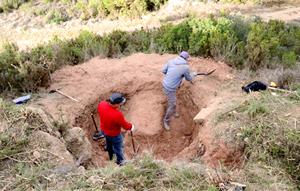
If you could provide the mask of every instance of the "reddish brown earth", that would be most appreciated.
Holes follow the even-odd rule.
[[[52,86],[48,89],[54,89],[59,88],[63,92],[79,100],[79,104],[57,93],[51,94],[44,93],[37,101],[35,105],[42,108],[57,119],[62,116],[69,121],[72,126],[78,126],[84,129],[93,144],[94,153],[93,164],[97,166],[104,166],[108,158],[107,153],[102,150],[102,141],[96,142],[92,140],[92,136],[95,131],[90,114],[94,113],[97,118],[96,120],[99,125],[99,120],[96,112],[97,104],[102,100],[107,99],[111,92],[120,92],[126,95],[128,100],[122,108],[122,110],[127,119],[134,124],[138,129],[134,134],[136,147],[139,147],[139,153],[146,152],[152,152],[156,158],[171,161],[178,159],[185,159],[187,160],[203,156],[203,160],[210,164],[215,165],[220,160],[227,160],[228,156],[234,153],[223,146],[222,141],[215,141],[212,133],[207,126],[194,123],[193,118],[202,108],[209,106],[210,101],[217,98],[223,100],[219,96],[220,91],[224,92],[223,85],[231,82],[232,77],[231,70],[226,64],[208,59],[198,58],[191,58],[190,63],[192,71],[206,71],[216,68],[216,72],[208,77],[197,77],[192,85],[185,80],[178,92],[178,110],[180,117],[171,121],[171,131],[165,131],[162,127],[162,120],[166,105],[166,98],[163,93],[161,86],[163,75],[160,71],[163,65],[170,59],[177,55],[173,55],[143,54],[139,53],[120,59],[105,59],[95,58],[85,63],[75,66],[67,66],[55,72],[52,76]],[[125,152],[128,159],[133,157],[131,138],[127,132],[125,135]],[[227,92],[227,97],[230,97],[231,93]]]

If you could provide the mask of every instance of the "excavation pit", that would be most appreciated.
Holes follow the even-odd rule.
[[[139,150],[138,154],[145,152],[150,152],[158,159],[162,159],[167,161],[180,160],[187,158],[192,159],[203,155],[205,151],[202,142],[209,134],[209,130],[195,124],[192,120],[198,112],[203,108],[207,107],[210,101],[216,97],[220,88],[230,77],[230,69],[226,64],[207,59],[197,58],[191,58],[189,61],[191,71],[205,72],[217,68],[216,72],[208,77],[197,77],[192,84],[184,80],[177,93],[177,107],[180,118],[173,118],[170,125],[171,131],[163,130],[162,121],[166,109],[167,103],[166,97],[163,92],[161,83],[163,78],[161,71],[164,64],[170,59],[177,55],[171,55],[143,54],[139,53],[131,56],[120,59],[106,59],[94,58],[87,62],[76,66],[67,66],[55,72],[52,76],[52,83],[50,89],[59,89],[63,92],[79,100],[79,102],[75,102],[59,94],[47,94],[35,103],[41,107],[57,120],[62,114],[73,127],[80,127],[85,130],[86,134],[93,146],[93,159],[92,161],[95,166],[105,166],[108,160],[108,155],[103,149],[103,142],[93,140],[92,136],[95,132],[95,128],[90,114],[93,113],[99,128],[99,120],[97,112],[97,106],[100,101],[108,98],[112,92],[120,92],[124,94],[128,100],[122,108],[122,111],[128,121],[133,123],[139,129],[134,134],[134,138],[136,145]],[[131,140],[129,133],[125,133],[124,148],[126,158],[130,159],[134,156]],[[205,145],[209,149],[208,156],[210,152],[210,143],[208,140]]]
[[[134,138],[135,146],[138,151],[136,154],[134,152],[130,133],[123,131],[124,139],[124,152],[127,160],[135,156],[147,152],[151,153],[155,158],[170,161],[174,160],[179,153],[190,145],[198,131],[199,127],[193,122],[193,118],[197,113],[199,109],[193,102],[191,97],[192,95],[188,87],[182,88],[178,93],[178,112],[180,115],[179,119],[173,117],[170,124],[171,130],[167,131],[163,129],[162,122],[163,117],[166,107],[167,102],[162,90],[160,84],[153,84],[152,86],[148,84],[145,89],[137,90],[134,92],[121,92],[126,95],[127,100],[126,104],[122,106],[121,110],[128,121],[132,122],[137,129],[134,133]],[[101,166],[108,160],[108,154],[104,150],[105,139],[95,141],[92,139],[93,135],[96,131],[90,114],[93,113],[98,129],[99,127],[99,117],[96,109],[97,107],[98,101],[87,107],[91,110],[76,118],[76,125],[84,129],[89,139],[93,146],[94,153],[93,160],[94,165]],[[106,93],[101,96],[100,100],[105,100],[110,93]]]

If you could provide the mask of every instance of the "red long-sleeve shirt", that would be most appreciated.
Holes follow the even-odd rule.
[[[116,136],[120,134],[121,132],[121,128],[123,128],[127,130],[131,130],[132,126],[132,124],[126,121],[122,113],[116,108],[112,107],[109,103],[105,101],[101,101],[98,106],[98,111],[100,119],[100,126],[105,135],[110,136]]]

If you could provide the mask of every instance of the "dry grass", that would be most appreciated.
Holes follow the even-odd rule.
[[[299,97],[293,95],[284,94],[276,92],[274,95],[269,92],[255,93],[247,96],[247,100],[228,112],[221,112],[218,116],[217,124],[223,121],[229,122],[228,127],[224,128],[223,132],[218,133],[230,144],[234,144],[245,145],[244,155],[245,159],[245,164],[239,178],[242,182],[248,183],[256,189],[261,185],[260,190],[294,190],[299,183],[299,166],[300,154],[299,150],[300,140],[299,134],[300,128],[299,124],[300,117],[297,113],[300,103]]]

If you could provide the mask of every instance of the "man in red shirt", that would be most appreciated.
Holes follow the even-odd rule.
[[[98,111],[100,119],[100,126],[106,140],[106,144],[107,150],[109,154],[109,159],[111,160],[113,159],[113,155],[115,154],[117,158],[117,162],[115,162],[119,165],[123,165],[125,161],[125,158],[123,152],[123,138],[121,134],[121,128],[133,131],[134,127],[131,123],[127,122],[120,110],[120,106],[124,104],[126,100],[121,93],[113,93],[107,101],[101,101],[98,106]]]

